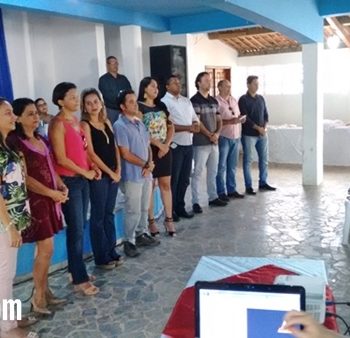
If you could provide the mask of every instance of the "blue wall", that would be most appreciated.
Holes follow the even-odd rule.
[[[25,244],[19,249],[17,263],[17,269],[16,276],[22,276],[27,275],[32,273],[35,249],[35,243]],[[53,265],[63,263],[67,260],[66,241],[66,230],[64,229],[54,237],[54,252],[51,264]],[[115,221],[117,237],[118,241],[123,238],[124,232],[123,228],[124,222],[124,209],[119,209],[115,215]],[[154,199],[154,207],[155,215],[160,215],[163,208],[161,200],[160,195],[159,189],[156,189]],[[91,253],[91,249],[89,233],[89,224],[87,223],[85,227],[84,238],[84,253],[87,254]]]

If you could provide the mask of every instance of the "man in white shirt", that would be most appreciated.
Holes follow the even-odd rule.
[[[193,133],[198,133],[200,129],[199,120],[194,110],[190,100],[180,94],[181,90],[181,83],[177,76],[173,75],[169,77],[166,83],[167,92],[161,101],[166,105],[169,112],[169,119],[173,122],[175,129],[175,134],[171,146],[173,159],[171,183],[173,202],[173,217],[174,221],[178,221],[179,217],[188,218],[193,218],[193,213],[186,212],[184,198],[189,183],[192,166],[193,152],[193,144],[192,146]]]

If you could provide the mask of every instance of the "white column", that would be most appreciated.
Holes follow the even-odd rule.
[[[142,57],[142,40],[141,27],[134,25],[120,27],[121,43],[121,51],[123,68],[121,73],[125,75],[129,80],[133,89],[134,89],[137,93],[140,81],[144,77]]]
[[[105,38],[104,25],[100,24],[95,24],[96,44],[97,60],[98,72],[99,76],[103,75],[106,71],[106,57]]]
[[[307,44],[302,46],[302,56],[304,79],[304,86],[302,102],[303,140],[303,185],[318,185],[322,183],[323,177],[323,88],[322,84],[323,66],[322,60],[323,52],[323,43],[317,43],[313,44]]]

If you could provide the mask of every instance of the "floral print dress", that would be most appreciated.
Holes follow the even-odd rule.
[[[6,149],[0,148],[0,191],[6,205],[7,210],[12,221],[18,231],[25,231],[30,225],[31,218],[30,211],[29,202],[27,198],[27,191],[25,181],[24,163],[20,156],[16,153]],[[0,222],[0,232],[5,232],[5,227]]]

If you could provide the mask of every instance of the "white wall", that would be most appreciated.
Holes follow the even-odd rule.
[[[209,40],[206,34],[189,34],[187,37],[187,48],[188,68],[189,96],[195,95],[196,91],[195,84],[194,84],[197,74],[205,70],[205,66],[224,66],[231,67],[231,78],[237,66],[237,52],[233,49],[229,47],[217,40]]]
[[[324,118],[334,120],[338,119],[346,122],[350,122],[350,81],[347,80],[350,78],[350,67],[348,66],[350,58],[350,49],[329,50],[324,50],[324,80]],[[293,95],[264,95],[267,103],[268,109],[270,113],[270,124],[293,124],[302,125],[302,93]],[[243,77],[240,71],[240,67],[252,67],[258,69],[262,66],[296,64],[302,65],[302,56],[301,52],[293,53],[279,54],[259,56],[241,57],[237,60],[238,67],[237,77],[233,74],[233,89],[235,96],[240,96],[245,90],[246,73]],[[294,75],[286,73],[282,75],[287,78]],[[236,88],[234,84],[236,81],[238,84]],[[258,76],[263,74],[254,74]]]
[[[97,87],[99,72],[101,68],[101,50],[105,44],[96,42],[105,36],[100,24],[34,13],[9,10],[4,10],[3,14],[7,48],[13,85],[14,97],[26,96],[31,98],[44,97],[49,104],[50,112],[54,115],[58,110],[51,102],[52,91],[55,85],[63,80],[75,83],[80,90],[86,87]]]

